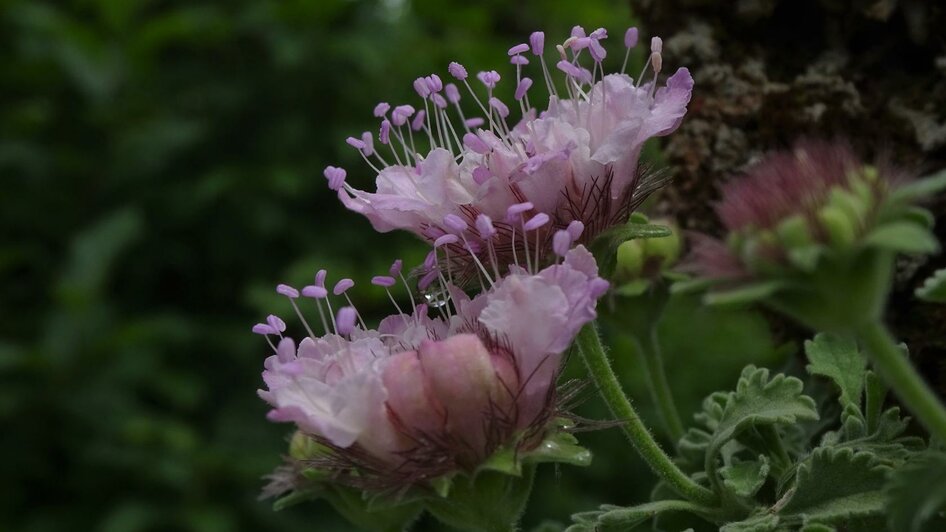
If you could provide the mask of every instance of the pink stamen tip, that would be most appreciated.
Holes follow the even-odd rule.
[[[537,56],[542,56],[544,49],[544,40],[545,36],[543,31],[536,31],[531,34],[529,39],[530,43],[530,47],[533,54]]]
[[[479,154],[486,154],[490,152],[490,147],[481,139],[476,134],[470,133],[466,133],[463,137],[463,144],[469,149]]]
[[[608,36],[607,30],[604,28],[598,28],[589,35],[592,39],[599,40],[607,38]]]
[[[584,224],[580,221],[574,220],[567,225],[567,230],[573,241],[577,241],[580,237],[584,229]]]
[[[441,109],[445,109],[448,105],[447,101],[440,93],[434,93],[430,96],[432,100],[437,107]]]
[[[624,44],[627,49],[633,48],[637,45],[639,36],[639,30],[635,27],[631,27],[626,30],[624,37]]]
[[[371,156],[374,152],[373,136],[370,132],[366,131],[361,134],[361,139],[365,146],[361,151],[367,156]]]
[[[512,56],[522,54],[530,49],[529,44],[519,44],[512,47],[508,50],[508,56]]]
[[[417,93],[422,99],[426,99],[430,94],[430,89],[424,77],[419,77],[414,80],[413,85],[414,88]]]
[[[357,316],[354,307],[346,306],[339,309],[336,318],[336,324],[338,333],[343,336],[348,336],[354,330]]]
[[[467,71],[464,66],[456,62],[451,62],[448,67],[448,72],[456,79],[461,81],[467,79],[468,75]]]
[[[507,210],[506,218],[508,222],[512,222],[518,219],[521,214],[528,211],[532,210],[535,206],[530,202],[525,202],[517,204],[511,205]]]
[[[570,248],[573,240],[567,230],[558,230],[553,237],[553,250],[555,254],[563,258]]]
[[[371,280],[371,284],[383,287],[388,288],[395,285],[396,281],[394,277],[388,276],[374,276]]]
[[[659,37],[653,37],[651,40],[651,52],[659,55],[662,51],[662,39]]]
[[[400,259],[396,259],[392,264],[389,269],[389,273],[392,277],[396,277],[401,273],[403,265],[403,261]]]
[[[422,129],[424,125],[426,116],[425,110],[419,110],[414,117],[411,123],[411,127],[413,131],[418,131]]]
[[[510,57],[510,63],[514,65],[523,66],[528,65],[530,62],[528,58],[524,56],[520,55]]]
[[[282,319],[275,315],[270,314],[267,318],[267,322],[275,331],[282,332],[286,330],[286,323]]]
[[[489,105],[499,113],[500,117],[504,118],[508,117],[510,112],[508,107],[502,101],[495,97],[491,97],[489,100]]]
[[[434,241],[434,247],[437,248],[447,245],[456,243],[460,240],[456,235],[452,234],[445,234]]]
[[[374,116],[379,118],[383,117],[387,113],[390,108],[389,104],[385,102],[379,102],[375,107],[373,111]]]
[[[491,89],[496,87],[497,83],[501,80],[501,76],[495,71],[493,70],[491,71],[482,71],[477,74],[477,78],[487,87]]]
[[[595,62],[600,63],[606,58],[607,54],[606,49],[602,46],[598,40],[592,39],[589,44],[589,50],[592,57]]]
[[[454,105],[460,101],[461,97],[460,93],[456,85],[452,83],[445,84],[445,92],[447,100]]]
[[[608,290],[611,284],[606,280],[602,278],[596,278],[590,282],[589,287],[590,294],[592,298],[596,299],[605,294]]]
[[[322,299],[327,297],[328,291],[324,287],[320,286],[310,285],[306,285],[302,290],[302,296],[317,299]]]
[[[437,257],[436,252],[432,250],[427,254],[423,263],[424,269],[425,271],[433,269],[437,266]]]
[[[327,270],[321,268],[316,274],[314,280],[316,286],[320,287],[324,287],[325,280],[327,276]]]
[[[390,133],[392,126],[391,122],[386,119],[382,120],[379,135],[379,140],[381,143],[386,145],[389,144],[390,138]]]
[[[276,288],[276,292],[289,298],[294,299],[299,297],[299,293],[297,289],[285,284],[279,284]]]
[[[487,181],[493,175],[488,168],[484,166],[477,166],[472,172],[472,176],[474,181],[477,185],[481,185]]]
[[[346,139],[346,143],[353,147],[357,149],[362,150],[367,146],[361,139],[353,137],[349,137]]]
[[[497,232],[492,223],[492,221],[486,214],[479,214],[476,219],[475,223],[479,234],[482,239],[491,239]]]
[[[481,117],[474,117],[466,120],[465,123],[466,127],[471,128],[475,128],[483,126],[485,124],[485,120]]]
[[[443,84],[441,78],[436,74],[432,74],[424,79],[430,92],[433,93],[440,92],[443,88]]]
[[[564,60],[560,60],[556,65],[559,70],[570,76],[574,78],[579,78],[581,75],[581,69],[568,61]]]
[[[580,38],[586,37],[586,35],[585,31],[582,26],[578,25],[577,25],[572,28],[571,33],[571,37]]]
[[[591,39],[587,37],[579,37],[570,39],[570,46],[575,52],[590,47]]]
[[[527,77],[523,77],[518,84],[515,93],[515,99],[521,101],[533,84],[533,81]]]
[[[415,113],[415,107],[408,105],[401,105],[393,108],[391,121],[396,126],[401,126],[406,123],[408,119]]]
[[[274,335],[278,333],[274,328],[269,325],[261,323],[257,323],[252,328],[252,333],[260,335]]]
[[[448,214],[444,216],[443,221],[444,225],[452,231],[457,233],[461,233],[467,230],[468,226],[467,222],[460,217],[454,214]]]
[[[332,190],[338,190],[343,184],[347,174],[345,170],[342,168],[332,166],[328,166],[324,169],[323,174],[328,181],[329,187]]]
[[[418,283],[418,288],[421,290],[426,290],[439,276],[439,272],[436,270],[432,270],[422,276]]]
[[[354,282],[348,278],[343,278],[336,283],[333,289],[333,294],[337,296],[343,294],[349,289],[354,286]]]
[[[524,230],[528,231],[532,231],[538,229],[543,226],[550,222],[550,218],[547,214],[543,213],[538,213],[530,219],[524,224]]]

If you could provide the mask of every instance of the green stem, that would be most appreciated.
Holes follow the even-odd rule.
[[[647,376],[647,384],[667,434],[673,442],[679,441],[684,434],[684,427],[678,412],[667,377],[656,328],[654,326],[645,337],[639,338],[637,342]]]
[[[713,492],[697,484],[675,465],[670,458],[659,446],[642,421],[629,400],[622,390],[619,382],[609,363],[594,323],[589,323],[583,327],[577,338],[577,345],[591,376],[597,384],[600,394],[614,416],[624,422],[621,426],[627,437],[640,455],[652,470],[672,488],[681,495],[695,502],[706,505],[713,505],[718,500]]]
[[[883,324],[875,321],[859,328],[858,335],[866,348],[876,370],[892,389],[900,400],[918,419],[925,428],[940,442],[946,442],[946,409],[931,389],[916,371],[894,339]]]

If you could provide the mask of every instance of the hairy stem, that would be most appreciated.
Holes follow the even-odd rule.
[[[637,343],[647,375],[647,384],[667,434],[673,442],[678,442],[684,433],[684,427],[678,412],[667,377],[656,328],[654,326],[645,337],[638,338]]]
[[[652,470],[672,488],[681,495],[695,502],[706,505],[714,505],[717,500],[716,495],[711,491],[697,484],[675,465],[667,454],[662,450],[640,418],[629,400],[622,390],[619,382],[611,367],[594,323],[589,323],[583,327],[577,338],[579,351],[591,376],[595,382],[603,399],[614,416],[623,421],[622,430],[640,455]]]
[[[941,442],[946,442],[946,408],[910,363],[903,351],[883,324],[875,321],[859,328],[858,335],[865,347],[876,370],[892,389],[900,400],[930,433]]]

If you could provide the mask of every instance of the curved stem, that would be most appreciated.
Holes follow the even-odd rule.
[[[684,427],[678,412],[667,377],[656,328],[654,326],[645,337],[639,338],[637,342],[646,373],[648,386],[667,434],[673,442],[679,441],[684,434]]]
[[[858,335],[866,348],[875,368],[881,376],[893,390],[902,403],[914,414],[931,435],[941,442],[946,442],[946,409],[940,400],[917,372],[884,325],[875,321],[858,328]]]
[[[642,421],[629,400],[622,390],[619,382],[609,363],[594,323],[589,323],[583,327],[577,338],[577,344],[581,355],[605,402],[613,415],[624,422],[621,426],[628,439],[651,469],[673,489],[681,495],[699,504],[712,505],[718,500],[713,492],[697,484],[675,465],[670,458],[659,446]]]

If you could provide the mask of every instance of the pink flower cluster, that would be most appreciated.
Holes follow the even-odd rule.
[[[413,85],[425,108],[379,103],[374,112],[381,121],[377,146],[370,131],[348,139],[376,174],[376,192],[361,191],[346,181],[346,170],[328,166],[324,175],[346,207],[367,217],[379,232],[403,228],[433,243],[447,233],[461,236],[453,255],[466,257],[469,250],[484,263],[498,253],[500,266],[510,263],[509,256],[517,251],[520,256],[530,251],[521,236],[537,215],[543,224],[533,223],[533,242],[541,242],[536,255],[548,257],[553,233],[575,221],[583,223],[585,243],[605,228],[626,222],[629,213],[663,182],[639,168],[639,155],[645,140],[674,132],[685,114],[694,82],[687,69],[681,67],[660,87],[656,79],[662,67],[662,42],[654,37],[647,65],[636,80],[622,72],[606,74],[602,63],[608,53],[603,45],[608,33],[602,27],[588,34],[577,25],[568,39],[555,47],[554,69],[549,69],[543,32],[534,32],[528,42],[509,48],[509,60],[515,67],[515,101],[522,117],[515,122],[509,106],[494,94],[501,77],[495,70],[477,73],[480,90],[474,90],[465,66],[451,62],[448,72],[469,94],[482,117],[468,118],[461,106],[461,89],[434,74],[417,79]],[[532,61],[542,77],[549,101],[544,108],[534,107],[530,95],[534,82],[524,71]],[[637,28],[629,28],[624,38],[626,53],[637,45]],[[468,260],[460,264],[470,274],[476,267]],[[478,230],[483,224],[495,228],[493,232]],[[646,81],[648,68],[654,76]]]
[[[258,393],[273,406],[269,419],[295,423],[301,430],[348,457],[360,457],[361,475],[396,484],[409,484],[458,469],[473,469],[502,445],[534,446],[540,441],[556,408],[555,384],[561,357],[581,327],[595,318],[596,301],[609,287],[598,275],[594,258],[582,246],[567,251],[561,261],[534,274],[518,267],[489,290],[472,298],[452,285],[445,285],[447,294],[437,316],[430,317],[427,303],[417,305],[411,315],[400,313],[385,318],[375,330],[356,325],[357,313],[347,306],[335,313],[335,325],[321,336],[310,335],[297,344],[290,338],[281,336],[286,325],[276,316],[256,326],[257,333],[280,337],[274,354],[266,360],[263,375],[267,388]],[[320,306],[328,303],[327,291],[314,290],[323,284],[318,281],[303,291]],[[301,292],[281,285],[280,290],[296,304]]]

